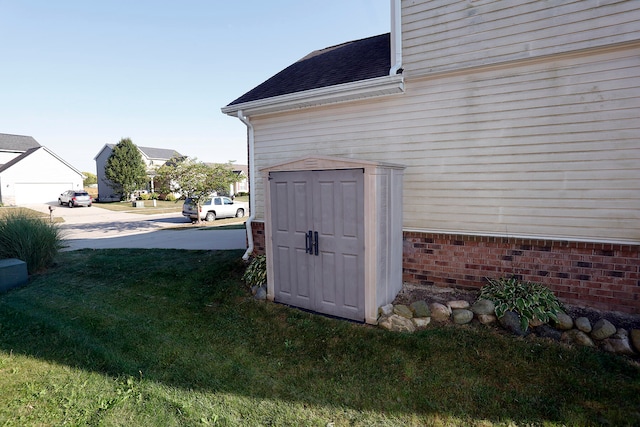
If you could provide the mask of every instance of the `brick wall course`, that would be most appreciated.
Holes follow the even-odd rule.
[[[606,310],[640,314],[640,246],[633,245],[506,238],[405,232],[404,237],[404,281],[416,285],[430,285],[479,289],[485,284],[487,279],[513,275],[523,280],[538,282],[550,287],[563,302],[571,304]],[[416,255],[417,249],[426,246],[432,253]]]

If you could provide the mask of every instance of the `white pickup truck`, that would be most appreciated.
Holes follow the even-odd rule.
[[[182,212],[183,216],[190,218],[192,220],[197,220],[199,214],[200,220],[213,221],[218,218],[222,218],[241,217],[245,216],[245,204],[240,202],[235,202],[228,197],[220,196],[214,196],[203,201],[198,212],[196,204],[189,198],[186,199],[183,205]]]

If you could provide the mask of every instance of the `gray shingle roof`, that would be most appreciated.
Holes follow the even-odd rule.
[[[0,133],[0,150],[14,151],[19,152],[25,152],[30,149],[39,147],[41,146],[33,137],[29,136],[16,135]]]
[[[41,148],[44,148],[40,146],[36,147],[34,147],[27,150],[23,153],[12,159],[8,162],[2,165],[0,165],[0,172],[2,172],[8,169],[36,151]]]
[[[175,156],[183,156],[176,151],[172,149],[166,149],[147,147],[142,147],[138,146],[139,150],[140,150],[150,159],[155,159],[168,160]]]
[[[229,106],[303,91],[369,79],[388,75],[391,66],[390,51],[390,33],[349,42],[315,51],[306,56],[230,103]]]

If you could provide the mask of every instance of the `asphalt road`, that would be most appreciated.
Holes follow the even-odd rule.
[[[189,221],[179,213],[149,215],[114,211],[103,209],[95,204],[91,207],[70,208],[52,203],[50,204],[29,205],[25,207],[49,214],[49,206],[53,207],[53,217],[61,217],[65,220],[60,226],[65,246],[63,250],[121,248],[147,248],[211,250],[246,249],[246,232],[242,229],[235,230],[193,227],[184,227]]]

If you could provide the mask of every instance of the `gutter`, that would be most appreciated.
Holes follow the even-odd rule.
[[[241,111],[250,116],[273,113],[329,104],[394,94],[404,92],[404,83],[403,76],[394,74],[375,78],[299,92],[250,101],[226,106],[221,109],[224,114],[235,115]]]
[[[389,72],[391,76],[402,73],[402,39],[401,16],[401,0],[391,0],[391,9],[390,13],[391,17],[391,58],[392,66]]]
[[[254,249],[254,243],[252,231],[252,223],[255,218],[255,195],[256,191],[255,186],[255,172],[254,149],[254,129],[248,117],[244,116],[243,111],[241,109],[237,111],[237,117],[247,126],[248,138],[249,173],[249,205],[250,215],[246,222],[247,237],[248,245],[246,252],[241,258],[247,262]]]

